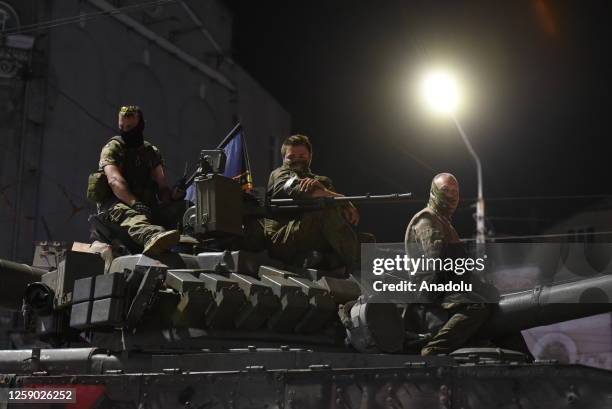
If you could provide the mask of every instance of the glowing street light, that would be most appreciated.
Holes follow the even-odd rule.
[[[452,119],[468,150],[475,162],[477,171],[478,197],[476,207],[476,226],[477,230],[476,241],[477,244],[484,244],[486,239],[485,220],[485,209],[483,195],[482,170],[480,159],[474,150],[467,136],[456,117],[456,112],[459,106],[460,98],[459,86],[456,80],[449,72],[442,70],[436,70],[428,73],[424,78],[422,85],[422,91],[424,99],[426,103],[432,111],[448,116]]]
[[[426,76],[423,82],[423,94],[426,102],[431,109],[436,112],[449,115],[453,115],[457,110],[459,103],[459,93],[457,84],[453,77],[448,73],[444,71],[433,71]]]

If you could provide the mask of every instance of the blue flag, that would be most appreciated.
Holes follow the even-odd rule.
[[[247,171],[244,165],[244,152],[243,154],[244,145],[242,131],[240,131],[228,142],[224,149],[227,159],[223,175],[229,178],[236,179],[241,183],[241,178]]]

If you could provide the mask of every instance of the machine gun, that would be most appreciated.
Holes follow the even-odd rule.
[[[404,202],[412,200],[412,193],[397,193],[382,195],[370,195],[314,198],[310,199],[273,199],[266,197],[259,197],[255,194],[244,192],[236,181],[221,175],[225,167],[226,157],[223,150],[201,150],[198,170],[187,181],[193,180],[195,191],[194,205],[185,212],[183,219],[183,225],[187,231],[197,237],[242,236],[244,218],[251,217],[272,217],[280,213],[314,211],[330,206],[348,203],[391,203]],[[299,183],[298,178],[292,178],[287,184]]]
[[[412,200],[412,193],[395,193],[383,195],[373,195],[369,194],[365,195],[334,197],[324,197],[309,199],[271,199],[267,201],[266,209],[271,213],[293,210],[307,211],[308,210],[318,210],[323,208],[340,204],[351,203],[392,203],[408,201]]]

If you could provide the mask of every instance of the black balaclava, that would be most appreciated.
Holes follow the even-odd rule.
[[[144,141],[144,137],[143,132],[145,125],[144,117],[142,112],[139,107],[133,106],[123,106],[120,111],[120,115],[139,114],[139,121],[137,125],[131,129],[127,131],[120,130],[120,135],[122,136],[123,140],[127,147],[132,148],[137,148],[143,145]]]

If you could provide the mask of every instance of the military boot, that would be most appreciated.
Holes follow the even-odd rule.
[[[170,230],[158,233],[152,236],[146,243],[143,252],[144,255],[150,256],[154,256],[159,255],[167,251],[178,244],[180,237],[180,233],[176,230]]]

